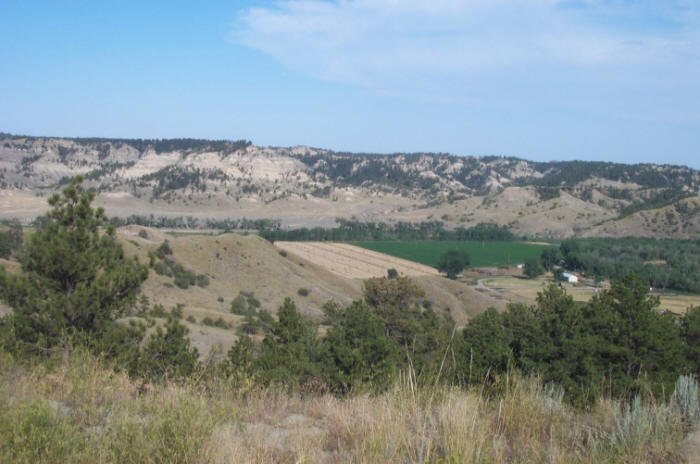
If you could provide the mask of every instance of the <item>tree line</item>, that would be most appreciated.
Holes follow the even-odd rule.
[[[148,215],[138,215],[134,214],[123,218],[117,217],[112,217],[109,221],[113,226],[118,227],[129,225],[137,225],[156,228],[189,229],[216,229],[225,231],[246,230],[262,231],[279,229],[281,225],[280,221],[266,218],[258,219],[239,218],[239,219],[226,218],[222,219],[212,218],[199,218],[192,216],[156,216],[152,214]]]
[[[506,226],[489,223],[481,223],[468,228],[460,227],[453,229],[446,229],[443,222],[439,221],[405,222],[399,222],[392,224],[381,222],[364,222],[346,219],[336,219],[337,227],[331,228],[318,227],[314,228],[283,229],[267,230],[260,233],[261,236],[272,242],[280,240],[285,241],[363,241],[386,240],[421,240],[472,241],[514,241],[518,239]]]
[[[592,238],[582,239],[576,238],[563,241],[560,246],[561,254],[567,268],[572,270],[585,272],[590,277],[619,279],[626,275],[633,273],[642,278],[647,285],[659,289],[670,289],[691,292],[700,292],[700,240],[684,240],[640,238],[627,237],[622,239],[612,238]]]

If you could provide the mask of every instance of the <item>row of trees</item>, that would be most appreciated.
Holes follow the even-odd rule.
[[[691,309],[682,318],[658,311],[659,299],[649,295],[646,283],[634,276],[613,282],[610,290],[599,293],[586,304],[578,304],[562,289],[552,285],[539,294],[535,307],[512,303],[504,313],[489,310],[473,319],[463,332],[465,355],[471,359],[469,377],[471,381],[486,381],[510,368],[541,375],[545,381],[561,385],[573,401],[587,403],[601,395],[620,396],[643,392],[658,395],[669,392],[679,375],[687,372],[700,373],[700,358],[697,343],[700,339],[700,308]]]
[[[123,218],[115,217],[110,218],[110,223],[117,227],[128,225],[139,225],[148,227],[159,228],[188,229],[217,229],[226,231],[241,230],[255,230],[259,231],[272,230],[278,230],[281,226],[281,221],[266,218],[256,219],[241,218],[237,219],[198,218],[193,216],[170,216],[138,215],[134,214]]]
[[[386,240],[435,240],[480,241],[513,241],[519,239],[505,226],[489,223],[481,223],[469,228],[459,227],[455,229],[446,229],[442,221],[402,222],[391,224],[380,222],[362,222],[353,220],[337,219],[338,226],[334,228],[303,228],[288,230],[279,229],[263,231],[260,235],[271,241],[283,240],[288,241],[363,241]]]

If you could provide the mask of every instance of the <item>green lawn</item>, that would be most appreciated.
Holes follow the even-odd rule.
[[[369,242],[354,242],[352,244],[368,249],[428,265],[435,266],[440,256],[448,250],[464,250],[470,255],[472,267],[512,265],[520,264],[531,258],[539,258],[541,251],[551,245],[534,244],[521,242],[497,242],[493,241],[479,242],[439,241],[371,241]]]

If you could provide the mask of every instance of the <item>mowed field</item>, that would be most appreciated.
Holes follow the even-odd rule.
[[[279,241],[274,243],[276,247],[285,252],[290,253],[316,264],[339,276],[352,279],[363,279],[386,276],[388,269],[396,269],[401,275],[412,276],[438,275],[435,268],[409,260],[395,257],[365,249],[360,247],[344,243],[326,242],[293,242]]]
[[[459,241],[372,241],[370,242],[353,242],[353,244],[366,249],[420,263],[429,266],[435,267],[440,256],[450,250],[460,250],[465,251],[469,254],[472,267],[506,266],[521,264],[530,259],[538,259],[543,249],[550,247],[551,245],[540,243],[516,242],[476,241],[469,242]]]

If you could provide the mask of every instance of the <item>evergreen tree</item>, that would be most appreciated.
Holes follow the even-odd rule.
[[[596,363],[604,376],[610,394],[617,396],[635,393],[648,387],[655,394],[673,391],[674,383],[685,367],[684,349],[679,326],[671,315],[658,312],[659,297],[649,295],[649,286],[636,276],[629,276],[618,281],[613,281],[611,289],[595,296],[587,306],[586,320],[594,337],[593,345],[595,349]]]
[[[255,367],[263,380],[269,383],[281,383],[289,385],[302,385],[314,379],[319,378],[317,329],[315,324],[299,312],[295,304],[290,298],[286,298],[278,310],[278,319],[271,331],[264,339],[261,348],[261,354],[256,360]]]
[[[498,374],[506,372],[511,354],[510,344],[512,338],[504,326],[504,317],[493,308],[490,308],[483,313],[473,318],[467,326],[462,331],[463,340],[459,354],[458,376],[461,381],[467,383],[480,383],[493,378]]]
[[[222,367],[224,375],[232,384],[240,388],[246,388],[251,386],[254,380],[253,347],[252,341],[249,336],[243,335],[238,338],[227,354],[226,360],[222,363]]]
[[[590,329],[583,319],[583,310],[564,289],[552,284],[538,294],[534,313],[538,326],[539,339],[530,339],[525,356],[521,355],[521,362],[542,374],[545,381],[560,384],[575,402],[585,402],[590,388],[598,382],[592,351],[593,345]]]
[[[406,276],[390,279],[384,277],[364,280],[364,291],[365,301],[383,321],[386,327],[386,334],[395,341],[403,353],[405,362],[411,365],[417,374],[426,378],[438,372],[443,354],[450,341],[453,324],[451,320],[443,320],[430,308],[423,307],[425,292]]]
[[[146,378],[157,381],[168,379],[181,379],[190,376],[194,371],[197,365],[198,353],[196,348],[192,347],[187,336],[189,330],[176,320],[172,318],[166,322],[165,331],[159,326],[154,334],[149,337],[139,359],[139,373]]]
[[[687,311],[682,320],[682,334],[686,348],[686,357],[690,371],[694,373],[700,379],[700,307],[690,307]]]
[[[399,359],[399,350],[394,340],[387,336],[384,322],[363,302],[355,302],[343,310],[336,325],[331,328],[323,341],[322,356],[325,377],[333,389],[344,393],[363,385],[370,385],[377,389],[385,389],[392,379]]]
[[[50,197],[49,204],[52,208],[39,222],[40,226],[30,238],[20,259],[22,274],[10,275],[0,271],[0,295],[15,311],[9,316],[16,343],[15,348],[31,353],[47,353],[60,346],[66,356],[73,344],[82,344],[97,348],[99,339],[111,328],[115,320],[133,304],[140,285],[147,276],[147,269],[135,259],[127,259],[102,209],[93,209],[91,205],[95,193],[85,191],[81,184],[82,179],[77,176],[63,192]]]

